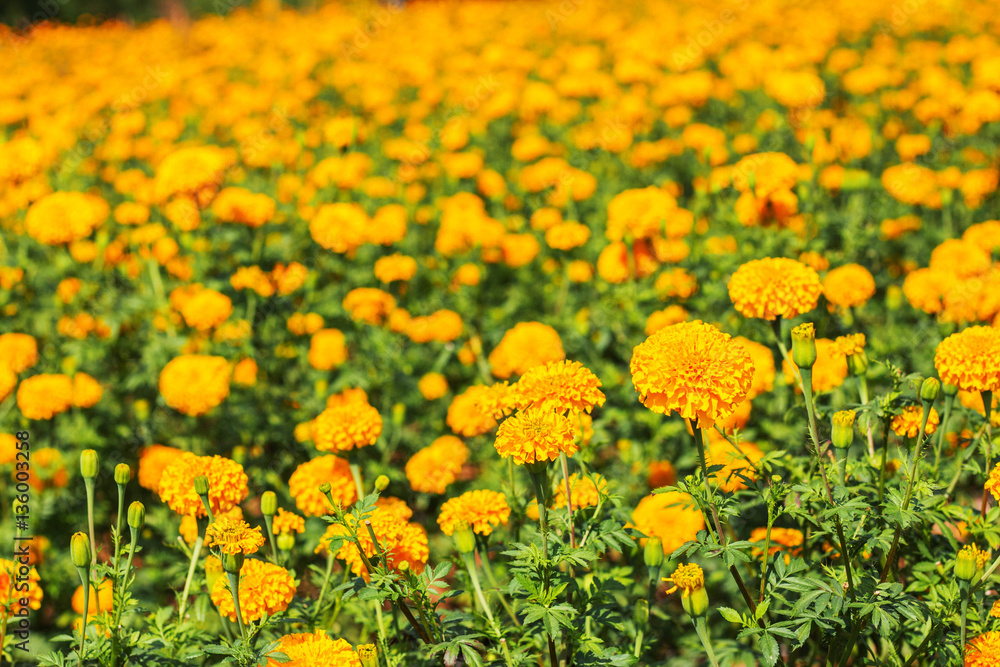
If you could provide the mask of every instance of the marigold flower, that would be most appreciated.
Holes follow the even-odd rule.
[[[448,393],[448,384],[446,379],[441,373],[431,372],[422,376],[418,382],[418,389],[426,400],[435,400],[442,397]]]
[[[33,367],[38,362],[38,355],[37,342],[33,336],[21,333],[7,333],[0,336],[0,365],[9,368],[13,373],[18,374]]]
[[[241,553],[247,555],[257,552],[265,542],[260,525],[252,528],[246,522],[241,519],[224,516],[218,518],[207,527],[205,544],[209,547],[216,547],[224,554],[236,554]]]
[[[714,474],[716,482],[721,490],[725,492],[733,492],[746,488],[747,484],[743,477],[752,481],[757,479],[756,463],[763,458],[763,453],[753,442],[738,441],[735,446],[726,438],[716,435],[710,435],[707,449],[705,453],[707,466],[722,465],[722,469]]]
[[[591,231],[588,226],[575,222],[562,222],[548,229],[545,234],[545,240],[547,245],[554,249],[567,251],[585,244],[590,237]]]
[[[339,502],[343,508],[357,501],[357,491],[347,460],[334,455],[325,455],[301,464],[296,469],[289,479],[289,491],[296,501],[296,506],[307,516],[322,516],[332,512],[329,502],[319,488],[322,483],[331,483],[331,494],[335,502]]]
[[[17,405],[23,416],[28,419],[35,420],[47,420],[58,414],[66,411],[72,406],[73,392],[73,382],[68,376],[60,374],[41,374],[26,379],[21,382],[17,391]]]
[[[748,262],[739,267],[728,283],[729,294],[736,310],[746,317],[774,320],[778,317],[789,319],[808,312],[815,308],[822,289],[818,275],[815,270],[793,259],[781,258],[767,258]]]
[[[804,537],[803,533],[796,529],[777,527],[772,527],[770,534],[770,545],[768,549],[768,557],[779,552],[784,552],[784,561],[789,564],[791,556],[797,556],[801,554]],[[763,544],[767,541],[767,527],[760,527],[753,530],[748,541]],[[753,557],[761,557],[763,553],[763,548],[754,547],[752,553]]]
[[[238,362],[234,368],[232,379],[233,383],[244,386],[252,386],[256,384],[257,380],[258,367],[256,361],[252,358],[244,358]]]
[[[662,236],[664,232],[664,221],[677,206],[677,200],[666,191],[653,185],[646,188],[626,190],[616,195],[608,204],[608,219],[606,233],[608,240],[614,242],[630,239],[639,239]]]
[[[113,584],[111,580],[105,579],[99,582],[96,589],[91,582],[87,610],[88,615],[93,616],[113,609]],[[71,601],[71,606],[74,612],[82,615],[84,611],[84,588],[80,584],[74,592]]]
[[[85,373],[79,372],[74,375],[72,382],[72,401],[74,406],[82,408],[89,408],[99,402],[103,395],[103,387],[91,376]]]
[[[414,258],[397,253],[392,255],[378,259],[375,263],[374,268],[374,272],[377,279],[384,283],[390,283],[396,281],[400,281],[405,282],[410,280],[415,274],[417,270],[417,264]]]
[[[992,667],[1000,662],[1000,631],[991,631],[982,634],[968,642],[965,648],[965,654],[964,667]]]
[[[702,568],[694,564],[681,564],[669,578],[662,579],[675,585],[665,592],[669,594],[681,589],[683,597],[690,597],[691,593],[704,588],[704,574]]]
[[[487,433],[497,426],[497,419],[511,410],[508,399],[509,389],[505,383],[489,386],[475,385],[453,398],[447,413],[446,422],[455,434],[465,437],[471,437]]]
[[[180,535],[189,546],[193,545],[196,541],[199,533],[198,523],[195,515],[186,515],[182,517],[179,529]],[[238,521],[243,521],[244,515],[241,507],[238,504],[230,509],[214,516],[216,522],[224,519]]]
[[[664,493],[648,495],[642,498],[632,514],[632,522],[637,530],[649,537],[659,537],[662,541],[664,554],[668,556],[674,551],[688,541],[695,539],[697,532],[704,529],[705,525],[703,516],[691,497],[683,492],[673,491]]]
[[[381,503],[369,519],[373,531],[386,556],[387,564],[390,569],[397,569],[401,563],[406,562],[411,570],[418,574],[422,572],[429,556],[427,533],[420,524],[407,522],[412,513],[406,505],[397,499],[397,502]],[[349,540],[342,543],[336,554],[337,558],[346,562],[353,573],[368,580],[369,576],[357,544]],[[333,538],[347,534],[347,529],[339,524],[330,524],[318,547],[316,552],[327,552]],[[366,526],[357,526],[358,540],[366,556],[370,559],[376,555],[376,548]],[[345,519],[352,523],[356,520],[350,513]]]
[[[217,327],[227,320],[233,311],[231,299],[219,292],[211,289],[202,289],[184,303],[181,313],[187,325],[199,331],[207,331]]]
[[[292,512],[287,511],[282,508],[278,508],[277,514],[272,519],[272,530],[275,535],[279,535],[283,533],[296,533],[300,534],[304,532],[305,522],[304,518]]]
[[[361,667],[361,662],[358,655],[347,641],[341,638],[333,640],[322,630],[317,630],[313,633],[298,633],[284,635],[278,639],[279,645],[276,651],[286,655],[289,661],[280,663],[269,659],[266,667]]]
[[[495,447],[502,458],[513,457],[513,462],[520,465],[553,461],[562,453],[571,455],[577,451],[578,447],[575,441],[575,432],[571,421],[562,414],[540,407],[529,407],[506,419],[499,427],[495,442]]]
[[[203,474],[209,481],[208,499],[214,516],[229,510],[244,500],[249,493],[247,476],[242,466],[233,460],[218,456],[199,456],[185,451],[164,469],[157,492],[162,500],[179,515],[207,516],[201,500],[194,489],[194,478]]]
[[[239,574],[239,596],[241,616],[244,623],[251,623],[259,620],[266,615],[270,616],[285,610],[293,599],[296,589],[296,582],[290,573],[282,567],[256,559],[246,559]],[[212,587],[211,598],[221,615],[236,623],[237,617],[233,596],[229,586],[229,577],[220,576]]]
[[[204,192],[213,193],[222,182],[224,172],[232,162],[232,154],[216,146],[195,146],[181,148],[168,155],[157,168],[154,187],[156,201],[163,202],[173,196],[198,196]]]
[[[228,187],[220,190],[212,203],[211,209],[216,219],[220,222],[237,223],[253,228],[258,228],[268,222],[274,217],[276,206],[275,200],[265,194],[252,192],[244,188],[238,187]]]
[[[654,311],[648,316],[644,331],[647,337],[671,325],[686,321],[688,318],[688,311],[681,306],[674,304],[662,310]]]
[[[473,490],[447,501],[442,505],[437,521],[443,533],[449,536],[453,534],[456,526],[463,522],[469,525],[476,534],[490,535],[495,527],[507,524],[511,512],[505,494],[489,490]]]
[[[864,351],[866,340],[865,334],[861,333],[857,333],[840,336],[834,340],[839,353],[845,356],[852,356]]]
[[[651,489],[655,489],[675,484],[677,477],[676,471],[672,463],[664,460],[665,461],[654,461],[648,465],[648,469],[647,484]]]
[[[205,413],[217,406],[229,395],[231,374],[231,368],[227,360],[218,356],[188,354],[173,358],[162,370],[159,377],[159,390],[167,404],[182,413],[192,416],[197,416]]]
[[[714,327],[698,320],[672,325],[652,335],[634,349],[630,366],[633,383],[643,404],[655,412],[666,414],[677,411],[683,418],[697,420],[700,425],[708,427],[732,413],[745,398],[752,383],[754,371],[752,360],[744,348]]]
[[[389,294],[376,288],[357,288],[350,291],[345,297],[342,304],[344,309],[348,312],[353,320],[360,321],[379,326],[396,307],[396,299]]]
[[[43,595],[39,576],[34,566],[27,570],[26,579],[18,581],[21,574],[21,564],[5,559],[0,559],[0,615],[8,619],[16,616],[22,609],[40,610]],[[27,591],[21,590],[20,585],[27,584]],[[22,605],[22,600],[27,600],[27,605]],[[18,591],[14,590],[15,585],[19,586]]]
[[[310,365],[318,370],[330,370],[344,363],[348,357],[345,335],[339,329],[330,328],[317,331],[312,335],[308,357]]]
[[[443,494],[449,485],[454,482],[469,456],[469,450],[460,439],[452,435],[446,435],[438,438],[428,446],[413,454],[407,462],[405,468],[405,473],[414,491],[435,494]]]
[[[601,495],[607,495],[607,480],[602,476],[596,473],[586,476],[574,472],[569,478],[572,503],[574,511],[589,507],[596,506],[600,500]],[[556,508],[564,508],[567,504],[565,480],[557,484],[552,505]]]
[[[500,342],[489,356],[489,362],[493,375],[505,380],[513,375],[522,375],[535,366],[565,359],[565,354],[559,334],[550,326],[537,322],[521,322],[506,332]]]
[[[914,438],[919,434],[922,421],[923,408],[919,405],[912,405],[904,407],[900,414],[892,418],[891,427],[896,436]],[[926,435],[932,435],[936,430],[940,422],[937,411],[931,406],[925,430]]]
[[[347,253],[357,249],[367,241],[366,228],[369,224],[368,216],[357,203],[334,203],[321,206],[312,219],[309,226],[310,234],[314,241],[323,247],[338,253]]]
[[[1000,329],[983,326],[973,326],[947,337],[938,345],[935,357],[935,365],[942,382],[956,386],[961,390],[981,392],[985,391],[1000,392]]]
[[[24,221],[25,230],[30,237],[46,245],[58,245],[80,240],[90,236],[94,229],[104,223],[110,213],[110,206],[100,196],[79,192],[53,192],[34,202],[29,208]]]
[[[313,433],[313,441],[319,451],[343,451],[374,444],[382,431],[382,418],[377,409],[364,402],[346,405],[329,407],[316,418]]]
[[[594,406],[603,406],[606,396],[600,391],[601,381],[578,361],[555,361],[529,368],[510,389],[509,405],[522,410],[530,406],[539,406],[565,414],[572,412],[590,412]]]
[[[140,486],[151,491],[158,491],[160,480],[166,467],[173,463],[182,450],[157,444],[153,444],[143,448],[139,459],[137,480]]]
[[[830,271],[823,280],[823,293],[830,304],[844,308],[862,306],[875,294],[876,288],[874,279],[869,271],[864,267],[858,264],[846,264]]]
[[[747,394],[747,400],[751,400],[764,393],[773,390],[776,371],[773,352],[769,347],[740,336],[736,336],[731,339],[744,348],[750,356],[754,367],[753,381]]]

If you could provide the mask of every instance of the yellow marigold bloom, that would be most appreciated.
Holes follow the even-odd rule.
[[[329,407],[316,418],[313,433],[313,441],[319,451],[347,451],[355,448],[374,444],[381,433],[383,422],[378,410],[366,403],[357,403],[348,405]]]
[[[369,403],[367,392],[361,388],[348,388],[336,394],[333,394],[327,398],[326,407],[329,408],[341,406],[358,405],[368,405]]]
[[[298,290],[305,284],[309,274],[308,268],[304,265],[298,262],[292,262],[286,266],[281,263],[276,264],[271,273],[270,277],[280,295],[288,295]]]
[[[217,406],[229,395],[232,369],[224,357],[190,354],[175,357],[162,370],[159,377],[159,390],[167,405],[186,415],[197,416],[205,413]]]
[[[269,659],[266,667],[361,667],[361,662],[358,655],[346,640],[340,638],[333,640],[322,630],[317,630],[313,633],[300,633],[284,635],[278,639],[279,645],[276,651],[286,655],[290,661],[280,663]]]
[[[34,366],[38,360],[37,342],[31,335],[20,333],[8,333],[0,335],[0,364],[7,367],[16,374],[20,373]]]
[[[489,490],[473,490],[451,499],[442,505],[437,521],[443,533],[451,537],[457,525],[464,522],[470,526],[474,532],[483,535],[490,535],[496,526],[507,525],[511,511],[506,499],[505,494]]]
[[[643,404],[655,412],[666,414],[676,411],[685,419],[697,420],[701,426],[709,426],[731,414],[745,398],[752,383],[754,371],[752,360],[744,348],[714,327],[698,321],[675,324],[657,332],[635,347],[630,365],[633,383]]]
[[[418,574],[422,572],[429,556],[427,534],[423,527],[416,523],[407,522],[411,513],[404,503],[400,502],[379,505],[369,519],[373,530],[381,548],[385,551],[389,569],[397,569],[401,563],[406,562],[411,570]],[[369,580],[369,575],[357,545],[347,540],[340,547],[335,556],[344,561],[355,575]],[[347,529],[339,524],[330,524],[316,551],[327,553],[331,538],[346,534]],[[365,554],[370,559],[376,555],[376,548],[366,527],[358,527],[358,539]],[[353,523],[354,519],[352,515],[347,515],[347,520]]]
[[[231,509],[245,499],[249,493],[247,476],[242,466],[233,460],[218,456],[199,456],[185,451],[164,469],[157,492],[162,500],[177,514],[203,517],[207,515],[201,500],[194,489],[194,478],[201,475],[207,476],[209,483],[208,499],[214,515],[218,515]]]
[[[903,293],[910,305],[929,314],[941,313],[943,307],[943,298],[961,282],[956,276],[948,272],[926,268],[922,268],[911,272],[906,276],[902,288]]]
[[[36,450],[32,450],[31,457],[32,467],[29,473],[29,483],[37,491],[41,491],[47,488],[54,487],[62,488],[68,484],[68,475],[62,453],[54,448],[43,448]]]
[[[750,356],[754,367],[753,381],[747,394],[747,400],[751,400],[764,393],[773,390],[776,371],[773,353],[769,347],[740,336],[736,336],[731,339],[744,348]]]
[[[669,578],[664,578],[663,581],[669,582],[675,585],[666,591],[668,595],[680,589],[684,597],[690,597],[691,593],[704,588],[704,574],[702,568],[694,564],[680,564]]]
[[[89,408],[98,403],[103,395],[103,388],[96,379],[85,373],[79,372],[74,375],[72,382],[72,401],[74,406],[84,408]]]
[[[865,346],[866,340],[865,334],[861,333],[843,335],[835,339],[836,346],[839,353],[845,356],[851,356],[859,353],[863,351]]]
[[[894,433],[899,436],[912,438],[916,437],[919,432],[922,421],[923,408],[919,405],[912,405],[904,407],[901,413],[892,418],[891,427]],[[937,411],[931,406],[925,431],[926,435],[930,435],[935,432],[940,422]]]
[[[574,283],[586,283],[592,281],[594,274],[594,267],[590,262],[583,260],[574,260],[567,265],[567,276],[570,281]]]
[[[0,466],[15,462],[16,458],[18,440],[14,434],[0,433]]]
[[[997,501],[1000,501],[1000,463],[998,463],[990,473],[989,477],[984,486],[985,491],[990,492]]]
[[[992,606],[989,614],[991,618],[1000,618],[1000,600],[996,600]]]
[[[575,222],[562,222],[548,229],[545,234],[545,240],[547,245],[554,249],[567,251],[584,245],[590,237],[591,231],[588,226]]]
[[[361,288],[352,289],[345,297],[342,304],[344,309],[349,313],[352,319],[375,325],[381,325],[388,314],[396,308],[396,299],[389,294],[376,288]]]
[[[0,363],[0,404],[7,399],[13,391],[17,384],[18,379],[16,374],[6,366]]]
[[[232,381],[236,384],[246,386],[252,386],[256,384],[257,380],[258,367],[256,361],[252,358],[246,358],[239,361],[234,368]]]
[[[847,377],[848,369],[846,358],[835,342],[824,338],[817,338],[815,341],[817,357],[812,369],[812,388],[814,392],[825,392],[839,387]],[[791,384],[796,383],[797,366],[792,361],[786,361],[782,363],[786,379]]]
[[[706,463],[710,466],[720,465],[724,467],[714,474],[716,482],[721,490],[725,492],[734,492],[747,487],[744,477],[752,481],[757,479],[756,463],[763,458],[763,452],[752,442],[739,441],[735,447],[726,437],[710,435],[706,454]]]
[[[635,528],[648,537],[659,537],[662,541],[664,554],[669,555],[685,543],[694,539],[699,531],[705,528],[703,515],[689,495],[676,491],[650,495],[642,498],[632,514],[632,522]]]
[[[688,311],[681,306],[675,304],[664,309],[652,312],[647,319],[645,327],[645,334],[649,336],[671,325],[686,321],[689,315]]]
[[[958,393],[958,397],[962,405],[967,408],[976,412],[985,417],[986,413],[982,394],[978,392],[960,391]],[[993,427],[1000,428],[1000,399],[1000,395],[994,392],[991,408],[991,423]]]
[[[384,283],[390,283],[396,281],[400,281],[405,282],[410,280],[415,274],[417,270],[417,264],[415,258],[397,253],[392,255],[378,259],[375,263],[374,268],[374,272],[377,279]]]
[[[960,279],[975,277],[984,273],[991,268],[991,255],[975,243],[961,239],[947,239],[937,246],[932,252],[929,264],[930,270],[946,272],[953,275]]]
[[[651,489],[656,489],[665,486],[673,485],[677,479],[676,471],[672,463],[668,461],[663,460],[651,462],[648,467],[647,484]]]
[[[770,545],[768,551],[769,557],[779,552],[784,552],[784,559],[787,565],[790,561],[791,556],[797,556],[801,554],[804,537],[803,533],[796,529],[777,527],[772,527],[770,537]],[[760,527],[752,530],[749,541],[761,544],[761,547],[754,547],[752,553],[753,557],[761,557],[763,553],[763,545],[767,539],[767,527]]]
[[[505,420],[499,427],[495,442],[496,449],[502,458],[512,457],[515,464],[528,464],[554,461],[562,452],[570,456],[577,451],[573,423],[565,416],[549,409],[533,406],[517,413]]]
[[[233,163],[233,156],[227,151],[215,146],[196,146],[181,148],[168,155],[159,165],[156,171],[154,189],[156,201],[163,202],[171,197],[179,195],[192,196],[199,196],[206,192],[213,193],[222,182],[225,170]]]
[[[73,390],[73,382],[68,376],[60,374],[41,374],[26,379],[21,382],[17,391],[17,405],[23,416],[28,419],[35,420],[49,420],[55,415],[66,411],[72,406]]]
[[[203,289],[186,301],[181,309],[181,313],[187,325],[200,331],[207,331],[217,327],[230,317],[233,311],[231,299],[214,289]]]
[[[442,397],[448,393],[448,384],[446,379],[441,373],[431,372],[422,376],[418,382],[418,389],[426,400],[435,400]]]
[[[863,305],[875,294],[876,288],[874,279],[869,271],[864,267],[858,264],[846,264],[830,271],[823,280],[823,293],[830,304],[844,308]]]
[[[646,188],[626,190],[616,195],[608,204],[608,216],[606,237],[613,242],[631,239],[641,239],[662,236],[664,232],[664,221],[678,205],[676,199],[666,191],[653,185]]]
[[[305,524],[305,519],[297,514],[287,511],[282,508],[278,508],[278,513],[272,518],[272,531],[277,535],[284,533],[296,533],[300,534],[304,532]]]
[[[295,313],[287,320],[287,327],[290,332],[296,335],[311,335],[317,332],[323,328],[324,322],[323,317],[316,313]]]
[[[330,370],[344,363],[348,356],[345,335],[339,329],[327,328],[316,332],[312,335],[308,357],[311,366],[319,370]]]
[[[43,197],[31,205],[25,217],[24,226],[28,235],[41,243],[48,245],[58,245],[80,240],[90,236],[94,229],[102,224],[110,214],[110,207],[101,197],[81,192],[54,192]]]
[[[590,412],[594,406],[603,406],[606,396],[600,391],[601,381],[588,369],[578,361],[564,361],[551,362],[529,368],[509,390],[509,405],[522,410],[532,406],[541,407],[565,414],[572,412]]]
[[[296,469],[289,479],[289,491],[296,502],[296,506],[307,516],[322,516],[332,512],[329,502],[319,489],[320,485],[326,482],[331,483],[331,494],[335,502],[339,502],[343,508],[357,501],[357,493],[347,460],[333,455],[325,455],[301,464]]]
[[[976,245],[986,252],[991,254],[1000,248],[1000,220],[992,220],[974,224],[967,228],[961,238]]]
[[[505,380],[513,375],[521,375],[534,366],[565,359],[565,354],[559,334],[550,326],[537,322],[521,322],[506,332],[498,345],[491,353],[488,358],[493,375]]]
[[[441,309],[425,317],[412,317],[407,321],[403,330],[410,339],[418,343],[426,343],[431,341],[450,342],[458,338],[462,333],[464,326],[460,315],[452,310]]]
[[[166,467],[175,461],[178,455],[182,454],[182,450],[157,444],[153,444],[143,448],[140,455],[137,478],[140,486],[151,491],[158,491],[160,480]]]
[[[1000,663],[1000,631],[990,631],[978,636],[966,644],[965,651],[964,667],[993,667]]]
[[[985,391],[1000,392],[1000,329],[983,326],[973,326],[947,337],[938,345],[935,357],[935,365],[942,382],[956,386],[961,390],[981,392]]]
[[[815,270],[795,260],[784,258],[766,258],[748,262],[739,267],[728,283],[729,294],[736,310],[746,317],[773,320],[779,317],[790,319],[815,309],[822,288],[818,275]]]
[[[400,241],[405,237],[408,225],[406,208],[400,204],[390,204],[377,209],[367,230],[370,242],[386,246]]]
[[[267,195],[253,192],[242,187],[226,187],[219,192],[212,203],[211,209],[217,221],[241,224],[253,228],[259,227],[270,221],[274,217],[276,205],[275,201]]]
[[[504,385],[494,385],[490,387],[478,385],[468,388],[464,393],[454,396],[447,412],[446,422],[455,434],[465,437],[471,437],[487,433],[497,426],[497,418],[506,412],[504,401],[508,390]],[[498,413],[497,408],[503,409]]]
[[[21,564],[10,560],[0,559],[0,616],[9,619],[25,608],[33,610],[40,609],[43,596],[39,575],[34,567],[30,567],[27,571],[25,580],[17,581],[21,571]],[[27,583],[27,591],[21,590],[21,586]],[[27,605],[22,605],[22,600],[27,600]]]
[[[357,203],[334,203],[321,206],[312,219],[309,228],[313,240],[321,246],[338,253],[348,253],[355,250],[367,241],[366,227],[371,224],[367,215]]]
[[[260,525],[252,528],[244,520],[227,517],[220,517],[209,525],[206,531],[206,547],[216,547],[224,554],[235,554],[242,553],[246,555],[256,553],[265,542]]]
[[[469,450],[460,439],[452,435],[445,435],[438,438],[428,446],[412,455],[405,466],[405,473],[414,491],[435,494],[443,494],[461,471],[469,456]]]
[[[94,616],[103,612],[113,610],[113,584],[111,580],[105,579],[98,583],[96,590],[93,584],[89,585],[88,615]],[[82,614],[84,610],[84,587],[81,585],[76,588],[73,594],[71,601],[71,606],[74,612],[78,614]]]
[[[193,545],[197,539],[199,530],[198,531],[197,518],[193,515],[186,515],[182,517],[179,529],[180,535],[189,546]],[[223,519],[237,521],[243,521],[244,515],[241,507],[237,505],[226,511],[214,516],[217,523]]]
[[[477,264],[467,263],[460,266],[456,271],[453,277],[453,286],[474,286],[480,283],[482,272]]]
[[[235,290],[240,291],[250,289],[259,295],[265,297],[269,297],[273,295],[276,290],[276,287],[268,274],[263,271],[259,266],[249,266],[239,267],[236,272],[230,278],[230,284]]]
[[[241,615],[244,623],[251,623],[261,619],[266,615],[273,615],[286,609],[294,596],[296,589],[296,582],[290,573],[282,567],[256,559],[247,559],[239,575],[239,595]],[[233,596],[229,586],[229,578],[221,575],[212,587],[211,598],[221,615],[235,623],[237,619]]]
[[[596,506],[602,494],[607,495],[607,480],[602,476],[596,473],[585,477],[575,472],[569,478],[573,510]],[[556,508],[562,508],[567,506],[565,481],[560,480],[556,488],[552,505]]]

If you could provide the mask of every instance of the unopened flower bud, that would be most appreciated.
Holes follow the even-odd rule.
[[[410,569],[410,565],[409,561],[404,560],[396,566],[398,571],[402,573],[406,572]]]
[[[89,568],[91,564],[91,546],[88,536],[82,532],[77,532],[71,538],[71,546],[70,551],[73,564],[79,568]]]
[[[687,613],[693,618],[704,616],[707,612],[709,600],[705,587],[701,587],[692,591],[688,596],[682,596],[682,606]]]
[[[209,481],[206,475],[199,475],[194,478],[193,483],[194,489],[197,495],[202,496],[208,495],[209,491]]]
[[[385,474],[377,476],[374,484],[377,491],[381,492],[385,490],[388,486],[390,482],[389,478]]]
[[[634,614],[633,618],[636,626],[643,627],[648,623],[649,615],[649,609],[647,600],[643,598],[639,598],[635,603],[634,608]]]
[[[267,491],[262,494],[260,506],[262,514],[266,516],[274,516],[277,512],[277,501],[276,494],[272,491]]]
[[[662,540],[658,537],[651,537],[647,539],[644,549],[644,562],[648,568],[653,568],[661,566],[663,561],[664,556],[662,544]]]
[[[832,438],[833,445],[836,449],[845,450],[852,445],[854,437],[854,425],[856,413],[852,410],[847,410],[834,413],[831,418],[832,426]]]
[[[866,374],[869,364],[867,356],[864,350],[862,349],[852,354],[846,356],[849,372],[855,376],[861,376]]]
[[[87,449],[82,452],[80,456],[80,468],[82,476],[86,479],[92,479],[97,476],[99,468],[99,457],[97,452],[92,449]]]
[[[330,494],[332,487],[329,482],[324,482],[319,486],[319,490],[325,495]]]
[[[815,341],[815,329],[813,323],[804,323],[792,329],[791,333],[792,343],[792,361],[801,369],[810,369],[815,363],[817,356]]]
[[[122,486],[127,485],[131,478],[131,469],[126,463],[120,463],[115,467],[114,474],[114,479],[117,485]]]
[[[475,549],[475,537],[470,525],[466,522],[462,521],[457,524],[454,529],[453,536],[456,546],[460,553],[465,554],[472,553]]]
[[[139,529],[144,525],[145,519],[145,508],[142,502],[134,501],[129,506],[127,514],[127,522],[130,527],[134,529]]]
[[[924,379],[920,387],[920,396],[922,401],[926,403],[933,403],[936,399],[939,393],[941,386],[940,382],[937,378],[929,377]]]
[[[295,535],[289,532],[278,534],[277,541],[277,545],[280,550],[285,551],[291,551],[295,545]]]
[[[971,544],[964,547],[960,550],[957,556],[954,570],[955,576],[964,581],[971,581],[975,579],[983,568],[988,558],[988,554],[979,549],[975,544]]]
[[[221,562],[224,571],[231,574],[238,574],[242,568],[245,560],[245,556],[241,551],[234,554],[224,553],[221,554]]]
[[[946,397],[951,396],[951,397],[956,396],[959,390],[957,386],[949,383],[944,383],[942,388],[943,392]]]

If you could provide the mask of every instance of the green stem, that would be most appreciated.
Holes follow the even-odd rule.
[[[962,587],[964,594],[961,604],[960,621],[960,651],[962,656],[963,664],[965,659],[966,647],[967,614],[968,610],[969,599],[971,595],[968,590],[968,583],[963,581]]]
[[[575,533],[573,519],[573,512],[571,486],[569,475],[567,455],[563,452],[560,452],[560,458],[564,479],[567,504],[567,518],[570,536],[571,547],[576,549]],[[583,430],[581,425],[581,440]]]
[[[640,658],[642,644],[643,638],[644,633],[642,627],[637,629],[633,654],[637,659]]]
[[[86,492],[89,532],[90,541],[92,546],[92,558],[91,565],[96,567],[96,557],[98,546],[95,538],[94,515],[94,485],[93,478],[88,477],[84,479]]]
[[[934,473],[933,477],[936,478],[939,470],[942,448],[950,417],[955,398],[954,394],[945,397],[945,404],[942,419],[939,428],[938,435],[935,447],[935,456]]]
[[[696,631],[701,642],[706,652],[710,664],[714,667],[719,667],[719,665],[712,648],[710,633],[707,630],[704,616],[693,619]]]
[[[848,638],[844,651],[838,664],[838,667],[846,667],[848,661],[861,631],[863,623],[859,622],[854,624],[850,635]]]
[[[760,589],[758,603],[762,603],[765,595],[765,587],[767,579],[767,571],[769,556],[769,550],[771,537],[771,533],[774,519],[773,514],[773,507],[769,502],[768,509],[768,514],[765,544],[763,555],[763,563],[761,573]]]
[[[234,602],[235,611],[241,636],[245,642],[247,639],[247,635],[242,616],[239,597],[239,573],[227,573]]]
[[[188,599],[190,589],[196,568],[197,563],[204,540],[203,530],[199,524],[199,533],[193,548],[188,572],[185,583],[179,608],[179,618],[183,621]]]
[[[488,553],[488,548],[483,547],[480,551],[480,556],[484,571],[486,575],[487,581],[491,588],[495,593],[501,604],[516,627],[520,627],[521,624],[509,603],[501,591],[498,583],[493,572],[493,568]]]
[[[280,565],[280,560],[273,530],[273,517],[269,515],[265,515],[264,518],[267,531],[272,551],[272,559],[275,565]]]
[[[991,426],[992,404],[992,391],[981,392],[984,405],[986,436],[986,465],[985,469],[987,476],[993,468],[992,457],[992,431]],[[981,508],[981,515],[985,520],[989,494],[984,492],[982,497]]]
[[[89,594],[91,586],[90,577],[90,567],[83,568],[78,567],[78,572],[84,592],[84,600],[81,629],[80,643],[78,652],[80,665],[84,665],[84,650],[89,608]]]
[[[323,599],[325,595],[332,573],[334,561],[334,556],[332,552],[328,552],[327,566],[324,578],[317,601],[313,610],[312,619],[314,625],[319,612],[322,606]]]
[[[483,593],[474,559],[473,552],[461,554],[463,561],[469,574],[470,580],[473,586],[477,602],[484,612],[490,623],[499,635],[499,629],[492,613]]]
[[[355,464],[350,464],[349,467],[356,489],[359,501],[364,497],[363,487],[360,472],[360,467]]]

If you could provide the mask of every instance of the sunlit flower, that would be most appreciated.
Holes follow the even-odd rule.
[[[194,488],[194,478],[203,475],[207,477],[209,482],[208,498],[214,516],[227,511],[244,500],[249,493],[247,476],[242,466],[233,460],[218,456],[198,456],[189,452],[184,452],[165,468],[161,477],[158,489],[158,493],[162,501],[178,514],[202,517],[207,515],[202,502]]]
[[[732,276],[728,284],[729,294],[736,310],[746,317],[773,320],[779,317],[790,319],[815,309],[822,288],[819,277],[815,270],[795,260],[784,258],[767,258],[744,263]]]
[[[317,630],[313,633],[301,633],[289,634],[279,637],[277,651],[287,656],[288,660],[280,663],[274,660],[268,660],[266,667],[361,667],[361,661],[349,642],[341,638],[332,639],[322,630]]]
[[[365,403],[328,407],[316,418],[313,433],[313,440],[318,450],[339,452],[374,444],[382,431],[382,419],[377,409]]]
[[[507,331],[501,341],[489,356],[489,364],[494,375],[504,380],[514,375],[522,375],[532,367],[554,361],[561,361],[566,357],[559,334],[550,326],[537,322],[522,322]]]
[[[334,455],[327,455],[318,457],[299,465],[289,479],[289,492],[295,499],[298,509],[308,516],[321,516],[333,512],[329,502],[319,489],[320,484],[331,483],[331,494],[335,502],[339,502],[344,507],[354,503],[357,498],[356,486],[347,460]]]
[[[533,405],[547,408],[561,413],[574,412],[590,412],[595,405],[600,406],[604,404],[605,396],[600,390],[601,382],[593,373],[579,362],[573,361],[556,361],[529,368],[510,389],[509,404],[519,409],[524,409]]]
[[[845,308],[864,305],[875,293],[876,287],[874,279],[869,271],[864,267],[858,264],[846,264],[830,271],[823,280],[823,292],[828,302],[836,306]]]
[[[511,512],[505,494],[488,490],[473,490],[447,501],[442,505],[437,521],[443,533],[451,536],[459,523],[467,523],[477,534],[490,535],[495,527],[507,524]]]
[[[250,558],[245,561],[239,575],[239,596],[241,616],[244,623],[252,623],[261,619],[266,615],[270,616],[287,609],[293,598],[296,590],[296,582],[290,573],[280,566]],[[212,587],[211,598],[221,615],[236,623],[237,615],[228,577],[220,576]]]
[[[173,358],[162,370],[159,377],[159,389],[167,405],[187,415],[196,416],[203,414],[217,406],[229,395],[232,368],[224,357],[188,354]]]
[[[913,438],[919,433],[922,421],[923,408],[918,405],[905,406],[900,414],[894,416],[891,423],[891,427],[894,433],[899,436]],[[940,422],[937,411],[931,406],[925,430],[926,435],[932,435],[936,430]]]
[[[512,457],[515,464],[520,464],[553,461],[562,453],[572,455],[578,448],[572,423],[568,418],[563,415],[541,407],[530,407],[504,420],[498,430],[495,443],[496,450],[502,458]]]
[[[967,391],[985,391],[1000,392],[1000,329],[982,326],[973,326],[947,337],[938,345],[935,357],[935,366],[942,381]]]
[[[252,528],[243,520],[224,516],[218,518],[207,527],[206,534],[205,546],[218,548],[224,554],[235,554],[242,553],[247,555],[255,553],[265,542],[260,525]]]
[[[699,531],[705,528],[704,517],[690,496],[681,492],[674,491],[664,493],[648,495],[642,498],[633,512],[632,521],[636,529],[649,537],[659,537],[662,542],[664,554],[668,556],[685,543],[694,539]]]
[[[454,481],[469,457],[469,450],[460,439],[451,435],[445,435],[437,438],[434,442],[413,454],[407,462],[405,468],[405,473],[414,491],[437,494],[443,494],[449,485]]]

